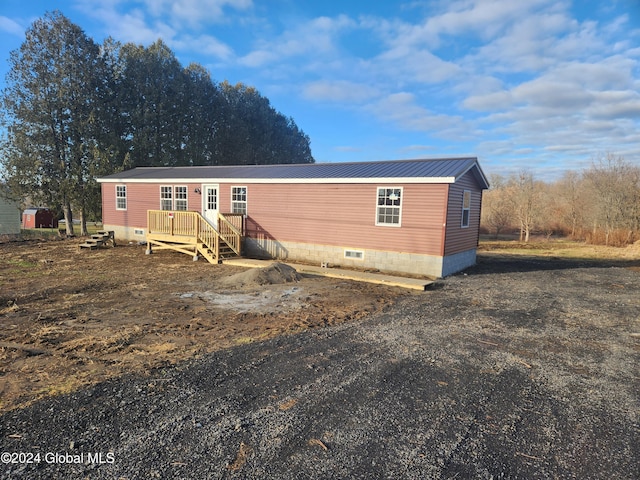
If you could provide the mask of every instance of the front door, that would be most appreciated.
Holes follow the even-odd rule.
[[[217,229],[218,225],[217,223],[218,217],[218,195],[219,185],[203,185],[202,191],[203,193],[203,203],[202,207],[203,211],[203,215],[206,220]]]

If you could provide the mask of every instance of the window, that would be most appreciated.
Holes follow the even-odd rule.
[[[247,211],[247,187],[232,187],[232,194],[231,205],[232,213],[241,214],[246,215]]]
[[[126,185],[116,185],[116,210],[126,210],[127,208],[126,189]]]
[[[401,209],[402,187],[378,188],[377,201],[376,224],[377,225],[400,226],[401,218]]]
[[[172,191],[172,186],[161,186],[160,205],[160,210],[173,210]]]
[[[217,204],[217,195],[218,187],[205,187],[206,203],[206,210],[216,211],[218,209]]]
[[[175,210],[182,210],[187,211],[187,186],[175,186]]]
[[[462,218],[461,227],[466,228],[464,227],[469,227],[470,218],[471,198],[471,191],[466,190],[463,192],[462,213]]]

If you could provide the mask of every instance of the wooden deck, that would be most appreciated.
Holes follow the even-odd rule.
[[[147,226],[147,253],[150,254],[154,250],[169,249],[190,255],[196,260],[201,256],[205,258],[211,263],[217,263],[223,258],[229,258],[241,255],[243,232],[243,216],[239,214],[218,214],[218,229],[214,228],[199,212],[187,211],[149,210]]]

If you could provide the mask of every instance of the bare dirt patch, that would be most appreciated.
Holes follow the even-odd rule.
[[[325,328],[301,328],[260,341],[246,341],[173,365],[111,379],[0,414],[0,451],[85,455],[83,463],[9,462],[0,466],[0,478],[15,479],[137,478],[246,479],[336,478],[477,479],[636,479],[640,470],[640,276],[636,270],[639,257],[579,259],[488,252],[480,254],[478,265],[436,284],[431,291],[404,295],[388,308],[350,322],[338,321]],[[167,289],[166,303],[187,306],[171,320],[189,322],[195,306],[202,304],[212,311],[225,311],[206,297],[179,297],[187,292],[220,292],[193,286],[204,282],[204,278]],[[191,270],[176,257],[166,256],[177,265],[164,273],[187,275]],[[92,451],[113,455],[113,463],[101,463],[86,458]],[[306,280],[279,285],[283,290],[307,286]],[[291,310],[286,316],[297,318],[313,307]],[[253,319],[254,313],[227,313]],[[362,293],[374,287],[363,284]],[[230,289],[233,294],[249,293]]]
[[[34,241],[0,243],[0,411],[26,405],[42,397],[73,391],[80,387],[127,373],[142,373],[220,349],[355,319],[383,309],[408,292],[396,288],[300,275],[285,265],[279,264],[265,271],[191,261],[187,255],[161,251],[148,257],[141,246],[126,246],[95,251],[79,251],[78,240],[58,241]]]

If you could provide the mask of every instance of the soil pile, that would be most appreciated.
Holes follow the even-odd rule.
[[[219,284],[228,287],[244,287],[270,285],[297,282],[301,280],[302,276],[294,268],[282,263],[277,262],[267,267],[251,269],[247,271],[238,273],[222,279]]]

